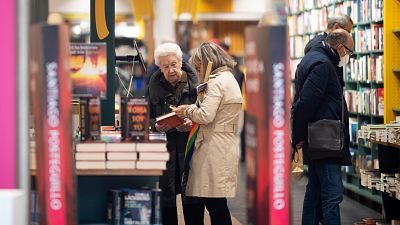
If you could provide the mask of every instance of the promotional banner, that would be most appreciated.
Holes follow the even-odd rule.
[[[0,149],[0,189],[12,189],[17,187],[17,170],[16,159],[17,155],[16,140],[16,99],[16,79],[17,74],[16,67],[16,42],[17,38],[16,33],[16,1],[11,0],[3,2],[0,11],[2,18],[0,21],[0,26],[3,32],[0,38],[0,53],[1,65],[0,88],[1,92],[0,97],[0,101],[2,105],[0,108],[0,129],[2,130],[0,138],[2,147]]]
[[[72,225],[76,224],[75,210],[75,169],[73,165],[73,158],[71,124],[72,107],[71,90],[71,81],[69,75],[69,34],[67,25],[36,25],[31,28],[30,53],[30,68],[32,96],[32,109],[34,116],[36,149],[37,175],[37,188],[39,207],[39,223],[45,225]]]
[[[290,79],[287,64],[287,26],[266,26],[264,27],[250,27],[246,29],[245,57],[246,71],[246,99],[253,100],[247,102],[245,131],[246,131],[246,155],[248,179],[247,189],[248,193],[248,224],[259,225],[290,225],[290,175],[289,171],[290,165],[290,141],[289,137],[290,113],[290,95],[289,91]]]

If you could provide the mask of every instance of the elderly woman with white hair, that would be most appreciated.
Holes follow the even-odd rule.
[[[170,155],[170,159],[167,163],[167,169],[160,178],[160,187],[162,190],[161,200],[162,210],[162,225],[178,225],[176,199],[176,195],[181,193],[181,178],[183,167],[184,154],[187,140],[192,123],[191,119],[186,119],[183,125],[173,128],[168,125],[160,125],[155,122],[155,118],[161,115],[171,112],[170,106],[178,106],[184,104],[191,104],[195,102],[197,97],[196,91],[197,77],[195,70],[188,64],[182,61],[182,52],[179,46],[174,43],[165,43],[157,47],[154,52],[155,62],[159,68],[151,77],[149,82],[147,94],[148,94],[150,110],[150,117],[152,121],[152,130],[167,133],[167,148]],[[183,204],[184,215],[186,221],[187,215],[187,207]]]

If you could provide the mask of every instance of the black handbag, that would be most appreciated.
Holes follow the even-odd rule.
[[[309,154],[311,160],[330,159],[342,159],[344,156],[344,144],[345,140],[344,135],[344,110],[343,95],[342,97],[341,104],[342,108],[341,113],[341,120],[334,120],[324,119],[308,124],[308,145],[307,147]]]

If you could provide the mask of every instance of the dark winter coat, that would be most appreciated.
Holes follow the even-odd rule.
[[[348,118],[347,105],[343,97],[343,90],[339,80],[337,72],[339,68],[337,66],[340,59],[338,53],[332,48],[328,46],[323,40],[320,44],[316,44],[309,49],[299,64],[296,71],[295,95],[292,107],[292,142],[293,146],[302,141],[307,141],[307,133],[308,123],[323,119],[340,120],[342,108],[341,109],[342,99],[345,107],[344,119],[345,125],[344,129],[345,135],[345,155],[343,159],[339,160],[325,160],[323,161],[338,163],[344,165],[351,165],[351,161],[349,149],[349,141]],[[307,150],[307,142],[303,145],[304,163],[307,164],[310,160],[310,156]]]
[[[178,87],[172,87],[164,77],[164,76],[159,68],[151,77],[148,87],[147,94],[149,101],[150,116],[152,128],[155,131],[154,123],[155,117],[171,112],[170,105],[178,106],[184,104],[191,104],[195,102],[197,97],[196,89],[197,81],[197,76],[194,69],[187,63],[183,62],[182,69],[183,73],[181,82],[178,83]],[[184,153],[189,132],[179,132],[175,129],[167,130],[167,149],[170,154],[170,158],[167,164],[167,169],[161,178],[160,176],[160,187],[162,190],[162,196],[161,198],[163,207],[176,207],[176,195],[180,193],[181,189],[180,184],[182,171],[183,167]]]
[[[325,40],[327,36],[327,34],[326,32],[322,33],[324,34],[318,35],[309,41],[306,45],[304,49],[304,55],[311,50],[312,47],[315,47],[321,45],[322,41],[326,41]],[[337,72],[339,79],[339,80],[341,84],[343,88],[344,87],[343,70],[343,68],[339,67],[335,67],[337,68]]]

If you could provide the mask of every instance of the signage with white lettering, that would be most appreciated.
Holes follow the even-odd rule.
[[[40,216],[39,223],[46,225],[71,225],[76,224],[75,209],[75,177],[73,163],[72,138],[71,131],[71,89],[69,73],[68,29],[66,25],[35,25],[32,29],[32,33],[31,45],[35,50],[31,49],[30,56],[33,67],[38,69],[31,71],[32,84],[32,90],[35,125],[37,171],[37,185]]]
[[[247,71],[246,84],[246,98],[253,100],[247,102],[246,115],[246,153],[247,163],[248,183],[248,224],[267,225],[290,225],[290,208],[289,199],[290,193],[289,158],[290,154],[289,125],[290,120],[289,101],[289,86],[290,78],[286,67],[287,45],[287,28],[283,26],[272,26],[270,27],[251,27],[246,29],[245,59]]]

